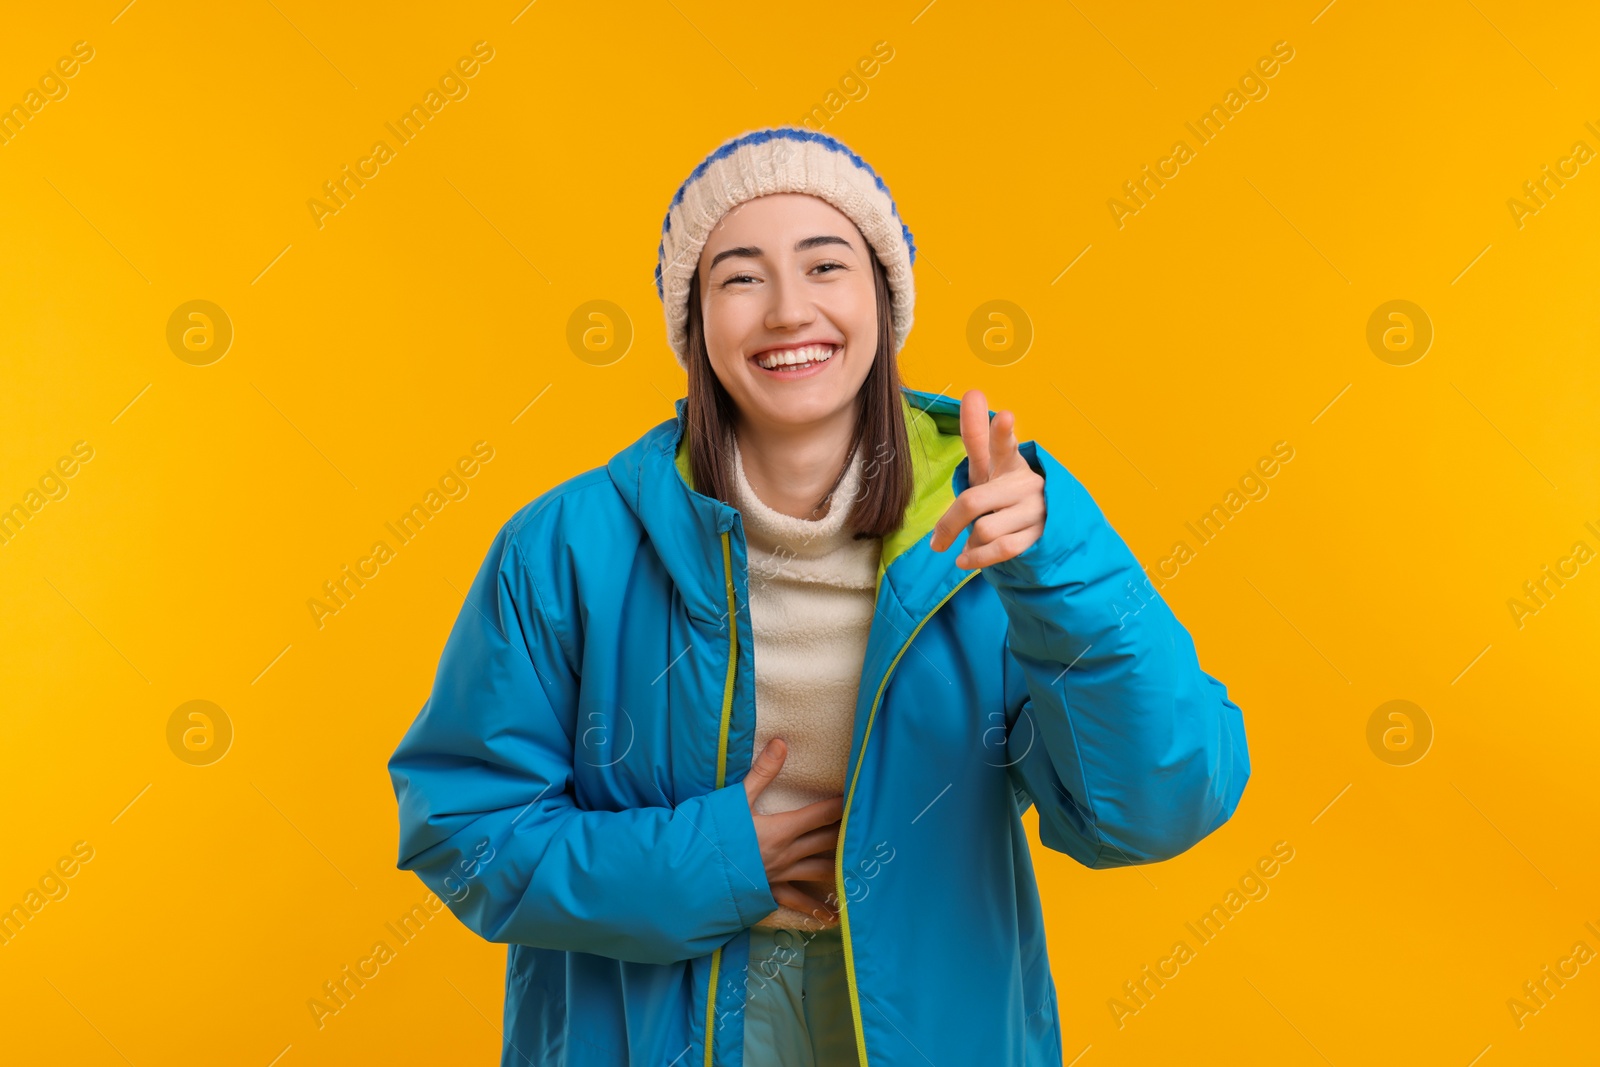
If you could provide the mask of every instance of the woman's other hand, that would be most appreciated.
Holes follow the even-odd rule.
[[[843,796],[828,798],[785,812],[766,815],[755,813],[755,799],[776,778],[787,756],[787,744],[781,739],[773,738],[757,757],[744,783],[772,895],[779,904],[812,916],[828,927],[838,922],[834,874],[835,852],[843,810]],[[822,890],[827,901],[819,899],[809,890]]]

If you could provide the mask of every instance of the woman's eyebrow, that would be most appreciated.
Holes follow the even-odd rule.
[[[841,237],[833,235],[819,235],[803,239],[795,244],[794,251],[799,252],[827,244],[839,244],[849,248],[853,248],[849,241]],[[761,248],[751,246],[739,246],[723,250],[716,254],[707,268],[713,268],[722,260],[730,257],[757,258],[764,254]]]

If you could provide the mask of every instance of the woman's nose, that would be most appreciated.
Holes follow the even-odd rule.
[[[815,318],[814,310],[801,282],[780,274],[768,290],[771,295],[771,303],[767,312],[765,325],[772,330],[790,329],[808,324]]]

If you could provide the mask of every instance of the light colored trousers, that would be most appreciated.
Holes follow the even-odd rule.
[[[800,930],[759,926],[751,927],[744,1032],[744,1063],[749,1067],[855,1067],[859,1063],[849,999],[840,925],[825,928]]]

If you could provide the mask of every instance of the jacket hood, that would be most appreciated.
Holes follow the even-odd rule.
[[[719,619],[726,611],[721,535],[729,532],[732,554],[744,560],[746,548],[742,516],[735,507],[693,489],[687,442],[687,396],[675,401],[675,418],[660,423],[608,462],[609,474],[693,613]],[[878,574],[880,595],[886,579],[903,607],[912,616],[938,602],[955,584],[971,574],[954,565],[960,541],[942,553],[935,553],[926,544],[936,523],[956,498],[957,473],[967,459],[960,431],[960,402],[939,394],[902,388],[900,398],[907,431],[913,475],[912,496],[901,526],[883,539]]]

